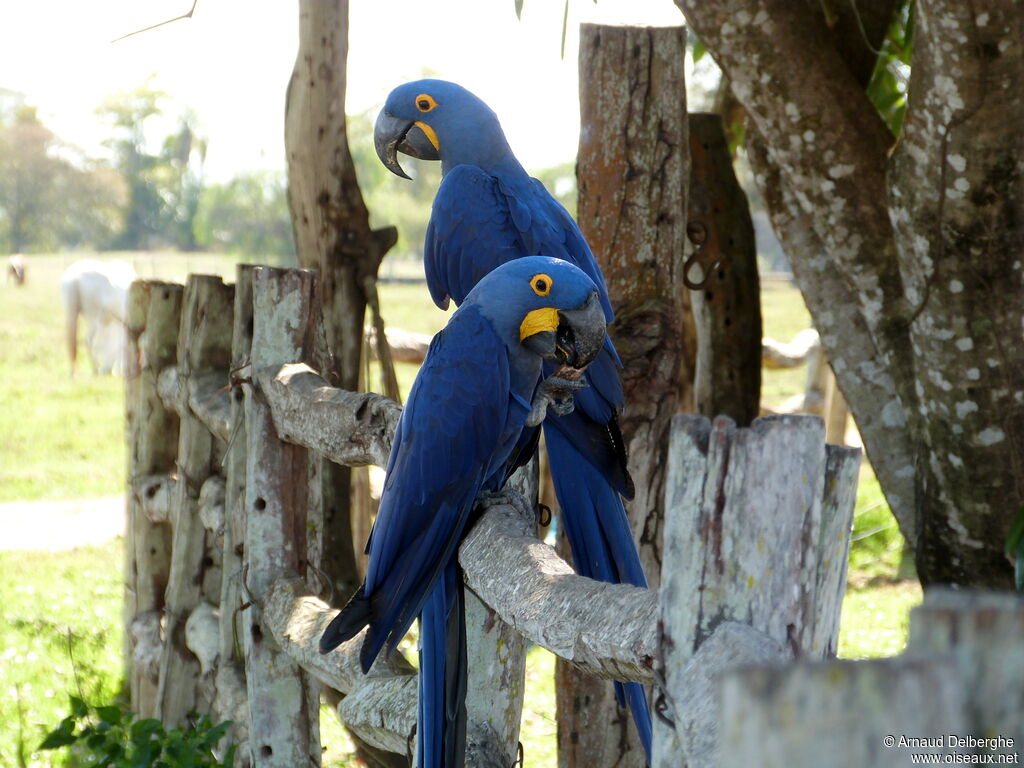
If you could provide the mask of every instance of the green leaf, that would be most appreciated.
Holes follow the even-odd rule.
[[[39,747],[40,750],[48,750],[57,749],[75,743],[77,738],[74,734],[65,732],[58,729],[48,734]]]
[[[120,724],[122,717],[122,711],[119,707],[111,705],[112,706],[103,706],[96,709],[97,714],[102,722],[108,723],[112,725]]]
[[[695,38],[692,53],[694,63],[698,62],[706,54],[707,50],[706,46],[700,38]]]
[[[87,714],[88,708],[87,704],[80,698],[73,695],[69,695],[69,699],[72,711],[71,717],[78,719],[83,717]]]
[[[222,738],[234,722],[230,721],[225,721],[211,728],[206,735],[206,739],[209,744],[215,744]]]
[[[515,0],[515,11],[517,19],[521,21],[521,15],[523,7],[523,0]]]
[[[1024,593],[1024,536],[1018,542],[1015,555],[1015,585],[1018,592]]]
[[[133,722],[130,730],[132,742],[141,743],[149,738],[150,735],[162,732],[163,726],[159,720],[149,718]]]
[[[1007,537],[1005,551],[1007,555],[1012,556],[1019,551],[1019,544],[1024,538],[1024,505],[1022,505],[1011,523]]]

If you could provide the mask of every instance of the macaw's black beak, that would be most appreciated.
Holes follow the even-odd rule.
[[[555,359],[563,365],[582,370],[595,359],[603,346],[607,332],[607,324],[602,306],[597,292],[595,290],[584,303],[575,309],[559,311],[559,323],[555,333]]]
[[[607,326],[603,310],[597,293],[593,292],[584,303],[575,309],[561,310],[546,308],[535,310],[528,314],[520,329],[521,341],[528,349],[543,358],[571,368],[582,369],[591,363],[602,348],[606,334]]]
[[[383,164],[395,174],[406,179],[410,179],[398,162],[397,153],[401,152],[419,159],[432,160],[440,160],[439,153],[425,133],[417,126],[415,121],[398,118],[382,109],[376,121],[374,131],[374,143],[377,154]]]

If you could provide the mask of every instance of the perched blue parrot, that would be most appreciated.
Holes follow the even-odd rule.
[[[474,506],[479,493],[498,492],[514,470],[532,457],[539,433],[537,427],[549,409],[566,412],[574,393],[584,386],[578,376],[602,349],[607,327],[596,284],[580,270],[563,260],[538,256],[511,262],[493,271],[478,283],[431,344],[396,429],[377,517],[370,537],[368,570],[364,584],[326,629],[319,644],[325,654],[370,625],[359,655],[366,673],[381,650],[392,653],[416,617],[420,616],[419,768],[461,768],[464,760],[465,728],[466,647],[462,576],[457,559],[457,547],[474,518]],[[557,374],[542,381],[542,360],[559,366]]]
[[[553,256],[575,264],[596,283],[607,322],[614,320],[601,270],[574,219],[540,182],[527,174],[510,149],[495,113],[478,97],[457,84],[428,78],[399,86],[390,93],[375,125],[375,148],[385,167],[408,179],[398,162],[398,151],[418,158],[441,161],[443,178],[433,204],[424,250],[426,280],[433,300],[442,308],[463,302],[479,280],[501,264],[536,254]],[[545,420],[544,433],[561,517],[578,572],[592,579],[646,587],[647,583],[621,497],[632,498],[634,488],[626,467],[626,451],[616,417],[625,400],[618,372],[621,362],[609,338],[586,374],[589,387],[576,395],[573,413]],[[637,683],[615,684],[620,705],[628,701],[649,762],[651,746],[651,719],[643,687]]]

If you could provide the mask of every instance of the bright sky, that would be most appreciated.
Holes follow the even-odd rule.
[[[284,97],[296,53],[298,4],[295,0],[199,0],[194,17],[114,43],[113,38],[187,12],[192,0],[104,0],[0,0],[0,87],[23,92],[55,133],[96,156],[107,131],[94,110],[109,93],[133,89],[154,73],[154,85],[172,95],[171,114],[186,105],[195,110],[210,141],[206,169],[211,178],[224,181],[239,170],[284,168],[283,131]],[[351,0],[347,106],[349,114],[379,108],[391,87],[429,72],[460,83],[482,96],[498,113],[514,150],[528,168],[541,168],[574,158],[578,135],[577,58],[579,22],[679,25],[684,19],[670,0],[570,0],[570,20],[565,59],[560,58],[563,3],[559,0],[525,0],[522,21],[517,21],[512,0]]]

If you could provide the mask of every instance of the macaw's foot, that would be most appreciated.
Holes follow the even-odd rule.
[[[511,488],[505,488],[499,491],[480,493],[477,497],[476,502],[482,514],[492,507],[497,506],[511,506],[523,517],[530,520],[535,520],[537,514],[523,494]]]
[[[557,415],[564,416],[572,413],[574,406],[573,393],[578,391],[588,386],[584,379],[572,379],[559,375],[561,371],[547,378],[539,385],[533,398],[531,411],[526,421],[526,426],[534,427],[540,424],[546,416],[549,408]]]

